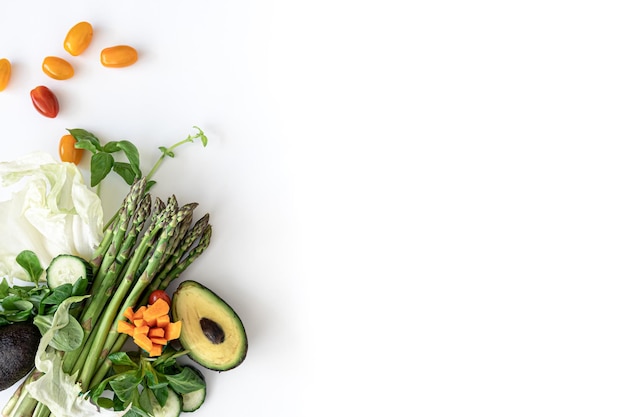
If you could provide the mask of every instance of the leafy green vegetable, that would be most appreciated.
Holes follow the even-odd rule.
[[[32,251],[28,250],[24,250],[17,255],[16,261],[27,273],[32,282],[36,284],[38,283],[40,278],[44,271],[38,258],[36,254]]]
[[[66,129],[77,141],[74,147],[90,151],[92,155],[90,165],[91,187],[98,186],[112,171],[116,173],[129,185],[143,176],[140,165],[140,155],[136,146],[128,140],[110,141],[103,144],[100,139],[90,132],[84,129]],[[208,140],[203,131],[195,125],[194,127],[198,132],[180,141],[169,147],[160,146],[161,155],[146,177],[148,181],[148,190],[155,182],[150,180],[165,158],[175,156],[174,149],[186,143],[190,143],[199,138],[203,146],[207,146]],[[128,162],[119,161],[113,156],[121,152]]]
[[[53,290],[44,285],[38,287],[39,276],[44,272],[36,255],[30,251],[24,251],[17,255],[18,262],[26,271],[35,285],[29,286],[10,286],[5,277],[0,283],[0,326],[12,323],[27,321],[38,316],[50,316],[39,320],[40,330],[49,327],[49,322],[60,304],[72,296],[81,296],[87,293],[89,282],[83,277],[73,284],[64,284]],[[77,338],[77,332],[74,328],[72,336]],[[47,319],[48,325],[45,325]]]
[[[158,359],[153,360],[141,355],[132,357],[125,352],[119,352],[109,355],[109,359],[114,364],[115,373],[103,381],[91,390],[89,394],[92,400],[102,407],[117,410],[125,409],[130,407],[130,414],[125,415],[147,416],[151,415],[153,407],[152,397],[162,408],[166,403],[171,390],[178,394],[185,394],[205,388],[205,381],[188,366],[182,366],[177,363],[176,358],[187,353],[186,351],[179,352],[169,347]],[[107,391],[113,391],[113,399],[102,396]]]

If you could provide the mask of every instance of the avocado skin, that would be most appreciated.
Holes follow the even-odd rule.
[[[31,322],[21,322],[7,325],[0,327],[0,391],[7,389],[29,373],[34,368],[35,357],[41,335],[38,328]]]

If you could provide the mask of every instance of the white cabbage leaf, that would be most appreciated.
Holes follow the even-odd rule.
[[[0,163],[0,185],[13,193],[7,201],[0,201],[0,277],[6,277],[11,283],[14,277],[21,280],[28,280],[28,276],[15,260],[16,256],[23,250],[31,250],[36,253],[44,269],[57,254],[72,254],[89,260],[102,238],[103,220],[102,200],[85,183],[81,172],[74,164],[56,161],[51,155],[41,152],[35,152],[13,161]]]

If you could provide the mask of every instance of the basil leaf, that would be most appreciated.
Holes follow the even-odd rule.
[[[118,142],[119,148],[124,152],[136,177],[141,177],[140,163],[140,159],[139,152],[137,148],[134,144],[126,140],[122,140]]]
[[[103,146],[102,151],[105,152],[110,153],[114,153],[120,150],[119,146],[117,141],[110,141]]]
[[[102,150],[102,146],[99,139],[94,135],[90,132],[83,129],[67,129],[68,131],[77,141],[75,145],[76,148],[86,149],[94,153]]]
[[[107,153],[102,152],[92,155],[91,162],[91,187],[98,185],[108,174],[111,170],[114,164],[114,160],[113,156]]]
[[[185,394],[196,391],[205,387],[205,381],[193,370],[189,366],[185,366],[180,373],[172,375],[165,375],[171,388],[179,394]]]
[[[122,162],[114,162],[113,167],[113,171],[119,174],[124,180],[128,185],[132,185],[135,181],[136,175],[130,164]]]
[[[18,254],[16,258],[16,262],[27,272],[32,282],[37,283],[39,279],[43,272],[43,269],[37,256],[33,251],[28,250],[24,250]]]

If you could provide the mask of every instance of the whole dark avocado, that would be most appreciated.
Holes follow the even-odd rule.
[[[33,369],[34,365],[35,357],[41,335],[39,329],[33,324],[29,322],[18,323],[10,324],[0,327],[0,391],[7,389],[24,377]]]

